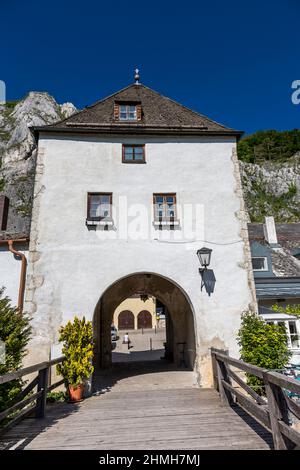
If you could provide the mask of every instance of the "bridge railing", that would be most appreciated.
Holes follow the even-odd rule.
[[[300,383],[296,380],[279,373],[270,371],[244,362],[229,356],[228,351],[212,348],[211,349],[214,383],[215,388],[219,391],[222,404],[226,406],[230,406],[235,403],[239,405],[268,429],[271,431],[275,449],[292,449],[300,445],[300,432],[293,428],[290,421],[289,413],[300,421],[300,405],[288,396],[292,393],[300,395]],[[265,396],[261,396],[246,383],[241,376],[237,373],[236,369],[261,379],[265,392]]]
[[[35,373],[37,374],[31,381],[10,404],[8,408],[0,412],[0,433],[5,431],[27,415],[34,414],[36,418],[41,418],[45,417],[46,404],[47,398],[47,393],[62,385],[64,381],[60,380],[50,385],[49,380],[51,371],[51,367],[62,362],[64,358],[63,356],[53,360],[44,362],[20,369],[14,372],[0,376],[0,385],[16,380]]]

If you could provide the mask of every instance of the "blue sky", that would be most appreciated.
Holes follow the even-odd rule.
[[[300,78],[300,61],[299,34],[300,0],[254,0],[241,2],[234,0],[187,1],[182,2],[163,0],[140,1],[64,0],[1,0],[0,9],[1,26],[0,31],[1,46],[0,79],[6,82],[8,99],[18,99],[32,90],[49,92],[59,102],[70,101],[81,108],[124,87],[133,82],[134,68],[140,67],[142,83],[228,126],[244,130],[249,133],[262,129],[291,129],[299,127],[300,107],[291,103],[291,83]]]

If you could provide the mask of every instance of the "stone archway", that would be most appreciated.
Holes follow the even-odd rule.
[[[140,329],[144,328],[147,329],[152,328],[152,316],[150,312],[146,310],[142,310],[137,316],[137,328]]]
[[[100,369],[110,367],[112,363],[111,340],[110,330],[114,311],[122,301],[136,293],[146,293],[155,297],[166,306],[168,314],[167,356],[174,359],[175,365],[182,365],[182,351],[184,348],[184,360],[187,367],[194,368],[195,358],[196,354],[194,320],[194,316],[192,307],[187,295],[180,286],[173,281],[165,277],[155,273],[142,272],[131,274],[118,280],[108,287],[101,296],[95,309],[93,320],[94,342],[95,346],[94,357],[94,363],[95,371],[99,371]]]
[[[121,330],[129,330],[134,329],[134,322],[135,324],[134,314],[129,310],[124,310],[120,312],[118,316],[118,329]]]

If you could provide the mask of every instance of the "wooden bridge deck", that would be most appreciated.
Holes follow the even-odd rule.
[[[98,393],[78,404],[59,403],[47,406],[47,417],[43,419],[27,418],[14,427],[0,439],[0,449],[104,449],[108,450],[119,449],[272,449],[272,436],[243,410],[237,406],[232,408],[222,407],[217,392],[210,389],[198,389],[194,383],[193,372],[170,370],[153,371],[150,366],[144,370],[132,369],[124,373],[124,365],[122,370],[117,369],[112,373],[98,377]]]

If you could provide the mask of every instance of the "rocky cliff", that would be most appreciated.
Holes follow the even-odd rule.
[[[32,200],[36,151],[35,142],[28,127],[38,125],[51,124],[73,114],[76,110],[73,104],[67,103],[60,105],[47,93],[35,92],[30,92],[25,98],[17,102],[10,102],[0,108],[0,193],[8,196],[10,200],[9,222],[6,237],[11,232],[20,236],[27,233],[29,229]],[[265,215],[274,215],[277,222],[291,222],[300,221],[300,149],[295,155],[283,162],[277,163],[268,161],[257,164],[240,162],[245,199],[251,221],[256,222],[262,222]]]
[[[264,222],[264,216],[273,215],[277,222],[299,222],[300,218],[300,151],[284,162],[264,162],[260,164],[255,164],[240,162],[240,166],[242,178],[245,202],[252,222]]]
[[[16,102],[9,102],[0,107],[0,194],[4,194],[9,197],[10,201],[9,217],[7,230],[11,233],[17,234],[21,237],[24,234],[28,233],[30,220],[34,179],[34,173],[36,153],[36,147],[33,136],[28,128],[32,126],[50,124],[58,121],[73,114],[76,110],[73,104],[67,103],[61,105],[57,104],[53,97],[46,93],[38,92],[31,92],[23,99]]]

